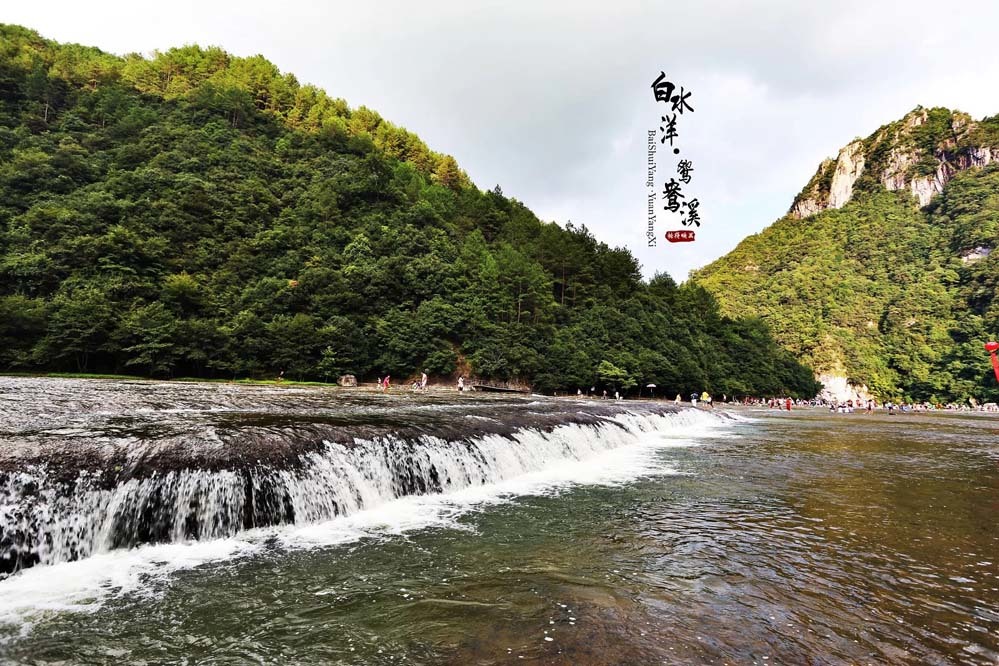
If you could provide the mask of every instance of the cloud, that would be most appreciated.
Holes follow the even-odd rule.
[[[783,214],[821,160],[858,135],[864,136],[919,104],[960,108],[977,116],[999,113],[999,61],[991,31],[999,18],[999,4],[967,1],[943,23],[939,2],[871,2],[864,0],[818,3],[795,0],[671,2],[620,0],[613,2],[445,2],[299,3],[190,1],[169,4],[111,0],[98,11],[88,4],[58,0],[46,3],[18,3],[0,10],[0,20],[27,25],[54,39],[92,44],[113,52],[146,52],[186,43],[215,44],[241,55],[261,53],[286,71],[417,132],[436,150],[453,154],[481,188],[497,184],[548,220],[583,222],[608,244],[628,246],[640,259],[647,275],[662,269],[681,279]],[[681,120],[682,152],[696,166],[689,192],[701,200],[703,225],[694,244],[645,248],[645,134],[660,118],[648,85],[662,69],[692,92],[695,111]]]

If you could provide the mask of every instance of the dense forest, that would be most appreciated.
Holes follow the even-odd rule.
[[[223,378],[284,376],[297,379],[332,380],[344,372],[367,378],[390,373],[399,380],[425,369],[436,376],[466,375],[530,383],[543,392],[600,386],[634,391],[650,382],[671,393],[707,390],[732,395],[788,393],[808,397],[818,389],[811,372],[775,343],[761,319],[723,317],[713,296],[696,285],[679,286],[665,274],[645,282],[631,253],[599,242],[586,228],[542,222],[519,201],[474,186],[452,157],[432,152],[418,137],[363,107],[357,109],[283,73],[262,57],[236,58],[217,48],[186,46],[148,57],[110,55],[94,48],[57,44],[21,27],[0,25],[0,369],[8,371],[67,371]]]
[[[779,341],[819,371],[842,375],[885,399],[947,401],[998,400],[999,390],[982,343],[999,335],[999,252],[990,251],[999,245],[999,165],[973,166],[967,156],[972,153],[980,160],[992,153],[988,145],[998,145],[995,117],[972,126],[965,115],[940,109],[919,110],[926,122],[896,134],[895,122],[866,139],[867,160],[848,203],[797,220],[792,214],[744,241],[729,254],[695,274],[694,280],[717,295],[727,315],[750,313],[764,317]],[[889,192],[883,185],[886,162],[907,165],[907,177],[931,176],[958,163],[970,166],[952,173],[941,191],[923,209],[906,188]],[[810,183],[802,193],[829,189],[834,162],[828,160],[819,170],[826,183]],[[897,159],[904,150],[912,159]]]

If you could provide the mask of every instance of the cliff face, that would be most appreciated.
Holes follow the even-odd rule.
[[[811,180],[796,198],[789,211],[789,216],[800,219],[824,210],[841,208],[852,199],[857,186],[869,188],[875,183],[890,191],[907,191],[917,200],[920,207],[926,206],[957,173],[975,167],[983,167],[999,160],[999,145],[992,120],[976,121],[966,114],[938,108],[928,109],[917,107],[900,120],[882,127],[865,139],[856,139],[840,150],[836,160],[824,160]]]
[[[939,108],[917,108],[902,118],[842,147],[835,159],[825,159],[784,216],[768,228],[743,240],[733,251],[693,274],[692,279],[715,295],[727,316],[761,317],[780,342],[816,370],[829,395],[843,399],[868,396],[942,401],[999,396],[982,344],[999,334],[999,252],[992,251],[999,246],[999,116],[976,121],[966,114]]]

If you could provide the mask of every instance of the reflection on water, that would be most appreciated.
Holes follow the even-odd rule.
[[[615,485],[581,486],[521,497],[460,516],[456,523],[400,534],[376,533],[337,545],[290,549],[278,539],[249,556],[212,563],[154,580],[93,612],[53,613],[24,636],[0,647],[0,655],[15,661],[239,663],[502,664],[536,661],[553,664],[739,663],[997,663],[999,653],[999,419],[953,414],[874,416],[801,411],[781,413],[748,412],[758,420],[699,439],[701,445],[651,449],[664,469],[679,470]]]

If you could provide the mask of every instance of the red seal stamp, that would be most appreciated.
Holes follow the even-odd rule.
[[[695,240],[695,232],[692,230],[674,230],[666,232],[665,237],[668,242],[691,242]]]

